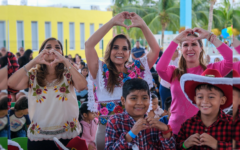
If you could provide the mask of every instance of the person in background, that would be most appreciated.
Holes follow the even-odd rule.
[[[8,108],[8,97],[6,96],[1,96],[0,99],[0,137],[8,137],[6,138],[10,139],[10,135],[9,131],[10,131],[9,123]]]
[[[135,60],[139,60],[139,58],[141,58],[146,55],[145,53],[145,49],[141,47],[140,48],[140,43],[137,39],[136,43],[136,47],[134,47],[131,51],[132,58],[134,63]]]
[[[18,50],[18,51],[22,57],[24,55],[24,51],[25,51],[23,47],[20,47]]]
[[[81,91],[76,91],[78,90],[75,91],[77,96],[77,100],[83,102],[83,101],[87,101],[88,95],[88,88],[85,89]],[[88,73],[88,68],[87,67],[83,67],[81,71],[81,73],[85,78],[87,81]]]
[[[236,57],[233,58],[233,63],[238,62],[240,60]]]
[[[234,48],[233,45],[233,41],[230,45],[230,47],[233,51]]]
[[[221,61],[220,58],[216,57],[214,60],[214,63],[220,62]]]
[[[88,110],[88,108],[87,103],[83,103],[80,107],[79,112],[79,116],[78,121],[79,119],[80,124],[82,127],[82,131],[79,136],[86,141],[87,147],[88,145],[88,150],[97,150],[96,147],[95,138],[97,129],[97,125],[98,121],[97,122],[96,116],[97,116],[95,112],[92,112]]]
[[[207,65],[210,64],[211,59],[209,55],[206,55],[206,63]]]
[[[26,125],[27,129],[31,122],[28,115],[28,98],[26,96],[22,96],[15,104],[14,108],[11,108],[9,111],[10,125],[11,135],[11,139],[13,138],[22,137],[26,137],[27,135],[27,134],[25,126]]]
[[[154,118],[157,118],[159,120],[164,114],[164,112],[162,108],[160,108],[160,106],[158,104],[158,97],[153,93],[151,93],[152,107],[152,111],[151,111],[147,114],[152,113],[154,114],[150,116],[154,116]]]
[[[19,52],[16,53],[16,57],[18,60],[21,56]]]
[[[80,57],[78,56],[80,55],[76,55],[74,59],[74,61],[78,69],[78,71],[81,67],[81,62],[82,62]]]
[[[1,55],[2,53],[2,57],[6,55],[7,53],[7,51],[5,47],[2,47],[0,50]]]
[[[73,59],[71,54],[69,54],[68,57],[69,59]]]
[[[161,79],[160,83],[159,92],[161,99],[162,104],[162,108],[166,114],[167,110],[167,109],[164,108],[165,100],[172,95],[171,94],[170,88],[171,84],[168,82],[162,79]],[[175,66],[176,68],[178,67],[179,57],[179,53],[177,49],[174,52],[174,53],[169,64],[170,65]]]
[[[167,111],[166,115],[167,114],[166,116],[165,114],[162,118],[161,117],[159,121],[164,122],[162,123],[168,124],[169,119],[171,115],[171,108],[170,110],[171,106],[172,99],[173,98],[169,97],[165,100],[164,107]]]

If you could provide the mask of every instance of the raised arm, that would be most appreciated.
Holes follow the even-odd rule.
[[[113,26],[117,25],[125,27],[128,27],[123,23],[125,19],[129,19],[129,13],[127,12],[123,12],[117,15],[108,22],[105,24],[92,35],[85,43],[85,53],[88,66],[90,72],[93,78],[95,79],[98,71],[98,61],[99,59],[97,53],[95,49],[95,47],[97,44]]]
[[[7,64],[6,66],[0,69],[0,90],[2,90],[7,89],[7,85],[8,73],[8,69]]]
[[[234,37],[233,38],[233,45],[236,51],[240,54],[240,41],[238,40]]]
[[[160,47],[159,47],[157,42],[153,34],[146,24],[142,18],[135,13],[131,12],[133,13],[130,13],[131,21],[132,21],[132,25],[129,26],[128,29],[132,27],[137,27],[141,29],[150,47],[150,50],[148,54],[147,54],[149,69],[150,67],[151,69],[157,60],[160,49]]]
[[[186,35],[193,32],[191,29],[187,29],[182,32],[176,37],[174,39],[170,44],[166,50],[165,50],[157,64],[156,69],[160,77],[164,80],[170,83],[171,83],[171,80],[174,69],[175,71],[175,66],[169,66],[169,64],[174,53],[177,48],[178,44],[183,41],[188,40],[190,40],[190,37]]]
[[[23,67],[14,73],[8,80],[8,86],[13,89],[16,90],[20,90],[28,88],[29,77],[28,76],[26,71],[30,70],[32,68],[37,64],[42,64],[51,65],[43,59],[44,55],[49,53],[48,50],[43,50],[38,56],[25,65],[25,67]]]

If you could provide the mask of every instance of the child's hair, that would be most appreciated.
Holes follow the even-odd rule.
[[[158,98],[156,94],[152,93],[151,92],[151,96],[152,100],[156,98]]]
[[[137,78],[133,79],[130,79],[125,82],[123,86],[123,90],[122,95],[126,101],[127,94],[128,96],[129,94],[130,93],[136,90],[142,90],[147,91],[147,92],[150,98],[150,93],[148,84],[145,80]]]
[[[8,98],[9,97],[5,96],[1,98],[0,101],[0,110],[7,110],[8,108]]]
[[[203,89],[207,89],[211,91],[213,89],[218,90],[216,91],[220,92],[220,95],[221,97],[224,96],[224,92],[219,88],[213,85],[209,84],[202,84],[198,85],[195,89],[195,91],[198,90]]]
[[[81,65],[84,66],[85,66],[85,62],[81,62]]]
[[[237,91],[238,93],[238,97],[240,97],[240,89],[237,88],[233,86],[233,90]]]
[[[18,100],[17,101],[15,104],[14,109],[16,111],[25,110],[23,109],[28,109],[28,98],[25,96],[22,97]]]
[[[82,103],[79,109],[79,118],[78,119],[81,126],[82,130],[79,136],[82,137],[83,131],[83,126],[80,121],[84,120],[83,119],[83,114],[86,113],[87,114],[91,111],[88,110],[88,106],[86,102],[85,102],[83,103]],[[96,124],[95,120],[94,121]]]
[[[16,56],[21,57],[21,55],[18,51],[16,54]]]
[[[172,97],[171,96],[167,98],[166,99],[164,103],[164,107],[166,111],[167,110],[171,107]]]

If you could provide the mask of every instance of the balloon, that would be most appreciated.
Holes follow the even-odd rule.
[[[222,33],[223,38],[227,38],[229,35],[227,32],[227,28],[223,28],[225,29],[222,29],[221,33]]]
[[[232,28],[233,27],[228,27],[227,30],[227,32],[231,37],[233,33]]]
[[[240,34],[240,32],[235,28],[233,28],[233,35],[236,36]]]
[[[214,35],[218,36],[221,35],[221,31],[220,33],[219,29],[216,28],[211,30],[212,31]]]

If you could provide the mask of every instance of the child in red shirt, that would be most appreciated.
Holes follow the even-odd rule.
[[[232,139],[231,135],[232,117],[224,113],[223,110],[231,108],[232,104],[232,78],[222,78],[221,74],[217,70],[213,69],[207,69],[201,74],[203,75],[186,74],[182,76],[180,81],[182,90],[189,101],[194,105],[199,108],[199,112],[193,117],[185,121],[182,125],[179,133],[177,139],[177,145],[178,149],[206,150],[218,149],[219,150],[232,150]]]

